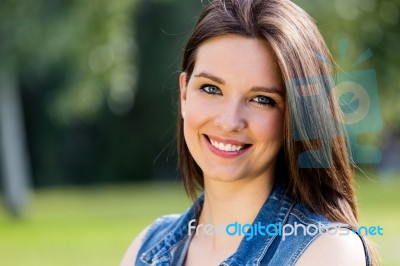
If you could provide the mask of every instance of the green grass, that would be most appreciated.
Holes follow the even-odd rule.
[[[167,184],[128,185],[87,188],[69,188],[40,190],[36,191],[29,210],[25,218],[16,220],[8,216],[2,205],[0,209],[0,265],[9,266],[20,266],[25,265],[36,266],[103,266],[118,265],[126,249],[135,236],[147,225],[160,215],[170,213],[179,213],[185,210],[190,204],[180,185]],[[391,181],[387,183],[378,183],[374,181],[362,179],[359,183],[359,199],[361,211],[361,224],[367,226],[380,224],[384,229],[384,237],[371,237],[378,245],[379,250],[385,265],[400,265],[400,254],[397,243],[400,239],[400,235],[396,227],[399,223],[400,181]]]
[[[383,229],[383,236],[370,236],[370,239],[375,242],[383,263],[383,265],[400,265],[400,247],[399,243],[400,239],[400,234],[399,230],[400,222],[400,178],[395,178],[397,179],[385,180],[381,182],[365,179],[359,180],[358,193],[358,197],[360,212],[360,224],[367,226],[375,226],[380,225]]]
[[[92,189],[68,188],[36,191],[30,211],[24,219],[16,220],[6,216],[4,209],[0,209],[0,266],[20,266],[25,265],[36,266],[87,266],[118,265],[126,249],[137,234],[147,225],[159,216],[168,213],[179,213],[183,211],[189,206],[189,202],[180,186],[164,184],[156,185],[131,185],[90,188]]]

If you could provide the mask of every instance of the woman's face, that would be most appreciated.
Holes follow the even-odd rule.
[[[226,35],[210,39],[201,45],[197,51],[195,67],[187,85],[186,82],[186,73],[181,73],[180,80],[182,115],[184,119],[184,134],[187,145],[192,156],[204,173],[204,177],[222,181],[233,181],[247,178],[272,177],[277,155],[282,145],[285,102],[284,91],[279,68],[271,50],[266,42],[258,39],[250,39],[235,35]]]

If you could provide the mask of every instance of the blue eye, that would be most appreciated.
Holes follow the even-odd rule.
[[[203,85],[201,88],[201,90],[209,94],[221,95],[222,94],[221,91],[218,87],[211,85]]]
[[[269,105],[273,106],[277,103],[274,100],[269,97],[265,96],[257,96],[253,98],[253,102],[254,100],[257,104],[264,105]]]

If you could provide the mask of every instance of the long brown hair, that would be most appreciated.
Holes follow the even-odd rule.
[[[274,52],[281,70],[282,78],[286,84],[286,109],[284,121],[284,144],[278,156],[275,181],[284,184],[292,198],[330,220],[348,224],[354,228],[358,228],[358,214],[354,186],[354,167],[349,159],[347,145],[344,131],[339,122],[339,113],[335,98],[329,93],[334,86],[332,75],[334,71],[332,57],[317,27],[309,15],[289,0],[213,0],[202,12],[184,50],[182,71],[187,73],[187,82],[190,78],[196,61],[196,52],[199,46],[210,38],[228,34],[235,34],[248,38],[255,38],[266,40]],[[182,117],[178,115],[178,147],[179,165],[187,194],[195,199],[197,190],[202,190],[204,185],[202,172],[190,153],[184,139]],[[308,163],[298,159],[304,151],[308,151]],[[369,247],[375,265],[379,264],[375,250]],[[308,165],[310,162],[319,163],[320,167]]]

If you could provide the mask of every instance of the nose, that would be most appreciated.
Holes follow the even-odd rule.
[[[226,132],[237,132],[241,131],[247,127],[246,117],[245,113],[245,109],[242,102],[238,101],[233,101],[227,102],[221,106],[221,107],[218,111],[218,113],[215,118],[214,122],[216,126]]]

